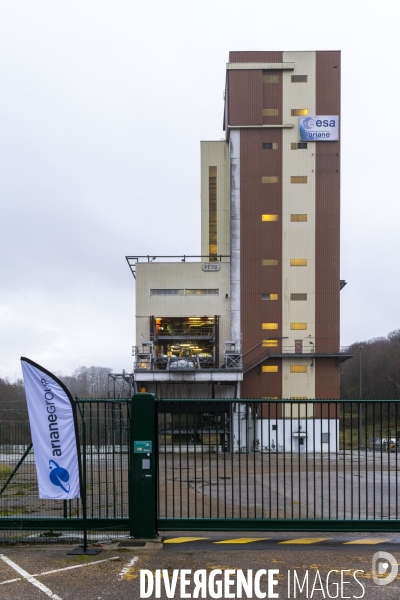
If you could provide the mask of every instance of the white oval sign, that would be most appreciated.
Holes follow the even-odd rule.
[[[203,263],[202,266],[202,270],[205,271],[219,271],[221,267],[219,263],[215,262],[211,262],[213,263]]]

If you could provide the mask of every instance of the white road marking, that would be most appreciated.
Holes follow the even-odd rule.
[[[119,576],[120,581],[129,570],[137,561],[139,557],[137,556],[135,556],[124,568],[119,575]]]
[[[55,570],[39,573],[31,576],[36,577],[46,575],[68,570],[90,566],[96,564],[102,563],[114,560],[119,560],[119,557],[112,557],[112,558],[95,561],[88,563],[79,565],[75,565],[62,568]]]
[[[28,577],[36,577],[55,573],[68,570],[90,566],[92,565],[120,559],[119,557],[112,557],[112,558],[100,560],[101,561],[95,561],[88,563],[79,565],[75,565],[62,568],[54,570],[44,572],[31,575]],[[7,581],[0,582],[0,585],[21,581],[21,578],[14,578],[16,579],[5,580]],[[5,557],[2,555],[0,555],[3,561]]]
[[[0,554],[0,559],[1,559],[18,573],[25,579],[33,585],[38,588],[49,597],[53,600],[63,600],[55,594],[48,588],[19,566],[4,555]]]
[[[21,581],[21,578],[14,578],[16,579],[5,580],[7,581],[0,582],[0,585],[6,584],[18,581]]]

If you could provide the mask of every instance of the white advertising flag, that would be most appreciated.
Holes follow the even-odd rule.
[[[27,358],[22,357],[21,360],[29,417],[39,489],[39,497],[45,499],[70,499],[80,497],[80,473],[79,446],[77,424],[74,402],[70,393],[64,384],[60,380],[45,369]]]

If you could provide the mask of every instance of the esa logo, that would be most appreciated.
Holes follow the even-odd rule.
[[[330,120],[326,119],[322,120],[320,119],[316,119],[316,120],[311,117],[305,118],[302,122],[303,127],[307,129],[312,129],[315,127],[335,127],[337,122],[333,119]]]

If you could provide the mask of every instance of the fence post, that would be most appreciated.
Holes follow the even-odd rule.
[[[137,393],[132,396],[130,451],[131,460],[130,465],[129,481],[130,497],[129,504],[130,536],[137,538],[154,539],[157,534],[157,473],[158,451],[157,416],[154,394],[146,393]]]

